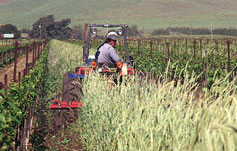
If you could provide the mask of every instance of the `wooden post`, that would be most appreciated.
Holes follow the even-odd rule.
[[[13,77],[13,81],[16,82],[16,74],[17,70],[16,72],[17,68],[17,61],[18,51],[17,53],[18,49],[18,41],[15,42],[15,46],[14,59],[14,68]]]
[[[43,43],[40,43],[40,47],[39,58],[41,54],[41,53],[43,50]]]
[[[185,42],[186,54],[188,54],[188,45],[187,47],[188,43],[187,39],[185,39]]]
[[[43,45],[43,51],[45,49],[47,42],[47,40],[44,40]]]
[[[1,54],[0,58],[0,62],[3,63],[4,58],[3,60],[3,54]]]
[[[152,54],[153,44],[152,40],[150,40],[150,57],[152,60]]]
[[[38,47],[38,43],[36,43],[35,53],[35,57],[34,60],[35,58],[34,63],[35,65],[38,55],[37,57],[38,52],[37,54]]]
[[[216,51],[218,54],[218,42],[219,41],[215,40],[216,46]]]
[[[34,65],[36,61],[38,56],[37,55],[38,47],[38,43],[36,43],[35,49],[34,53],[35,51]]]
[[[16,129],[15,143],[15,151],[17,151],[18,144],[18,140],[19,134],[18,136],[19,132],[19,124],[17,124]]]
[[[176,47],[176,39],[174,39],[174,49],[173,50],[175,54],[177,54]]]
[[[24,69],[23,73],[23,77],[25,77],[27,74],[27,69]]]
[[[25,62],[26,66],[26,74],[28,75],[29,68],[28,57],[29,57],[28,54],[30,48],[29,44],[26,48],[26,64]]]
[[[194,46],[194,52],[193,57],[196,58],[196,40],[195,38],[193,42]]]
[[[228,70],[229,74],[231,71],[230,58],[230,45],[231,41],[229,40],[228,39],[227,43],[228,57]]]
[[[8,82],[8,75],[6,73],[4,76],[4,82],[5,90],[5,94],[7,94]]]
[[[137,44],[139,45],[137,46],[138,48],[138,53],[140,56],[140,40],[136,41],[139,42]]]
[[[200,50],[201,56],[203,52],[202,51],[202,39],[200,39]]]
[[[20,88],[21,76],[21,72],[18,72],[18,84]]]
[[[169,42],[166,42],[167,47],[168,51],[168,62],[170,59],[170,51],[169,46]]]
[[[32,59],[32,66],[34,66],[35,55],[34,50],[35,52],[35,47],[36,43],[34,41],[33,46]]]
[[[87,35],[88,28],[88,24],[85,24],[85,28],[84,39],[85,44],[87,42],[87,38],[88,34]]]
[[[206,77],[205,73],[206,75],[205,68],[205,64],[203,56],[202,58],[202,75],[203,73],[202,78],[202,83],[201,83],[203,87],[203,82],[206,81],[205,77]]]
[[[38,60],[40,56],[41,47],[41,43],[38,43],[38,49],[37,54],[38,52],[37,57]]]
[[[159,52],[160,50],[160,40],[158,38],[157,43],[157,48]]]

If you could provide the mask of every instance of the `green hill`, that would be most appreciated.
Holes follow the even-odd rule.
[[[72,25],[88,23],[126,23],[130,25],[137,24],[140,29],[153,29],[159,27],[179,27],[183,26],[200,27],[212,28],[219,27],[237,27],[237,0],[158,0],[4,0],[6,3],[0,3],[0,24],[12,23],[20,28],[31,28],[33,23],[41,17],[53,14],[57,20],[65,18],[70,18],[72,21]]]

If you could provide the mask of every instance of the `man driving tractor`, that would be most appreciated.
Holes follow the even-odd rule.
[[[115,48],[116,44],[117,39],[118,41],[118,36],[116,32],[112,31],[107,34],[105,42],[101,45],[99,47],[96,53],[95,57],[98,63],[98,66],[102,66],[105,65],[109,67],[116,67],[116,64],[121,60],[117,53],[116,52]]]

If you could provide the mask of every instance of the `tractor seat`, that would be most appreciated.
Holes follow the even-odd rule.
[[[98,67],[100,68],[104,67],[111,68],[117,68],[117,65],[116,64],[106,63],[98,63]]]

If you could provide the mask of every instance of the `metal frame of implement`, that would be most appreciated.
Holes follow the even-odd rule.
[[[83,107],[82,102],[78,101],[80,102],[60,102],[60,101],[56,99],[52,102],[54,103],[50,105],[50,109],[75,109]]]

